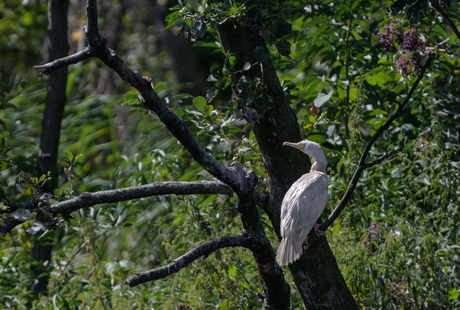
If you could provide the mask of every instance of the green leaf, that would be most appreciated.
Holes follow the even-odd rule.
[[[0,138],[2,138],[9,135],[10,133],[7,131],[4,132],[0,134]]]
[[[236,57],[234,56],[230,56],[228,59],[230,65],[229,68],[231,68],[235,66],[236,62]]]
[[[246,62],[243,67],[242,71],[246,71],[250,69],[251,68],[251,64],[248,62]]]
[[[193,103],[196,108],[201,111],[203,111],[205,106],[206,106],[207,102],[205,98],[201,96],[200,96],[193,98]]]
[[[320,107],[330,100],[331,97],[334,92],[334,89],[332,88],[324,88],[319,91],[315,100],[314,101],[315,106],[319,108]]]
[[[455,287],[454,289],[452,289],[449,293],[449,300],[457,300],[460,294],[459,293]]]
[[[326,141],[326,137],[321,135],[310,135],[309,137],[308,135],[308,140],[311,141],[315,142],[319,144],[321,144]]]
[[[65,153],[65,154],[70,163],[72,162],[74,156],[73,156],[72,152],[68,152],[70,151],[66,152]]]
[[[46,175],[44,174],[40,177],[39,182],[43,182],[46,178]]]
[[[167,19],[168,23],[164,30],[166,30],[170,28],[175,25],[176,20],[178,20],[177,15],[178,17],[179,11],[176,11],[166,16],[166,21]]]
[[[75,156],[72,162],[73,165],[75,165],[78,160],[82,155],[83,154],[79,154]]]
[[[213,105],[209,105],[205,107],[204,112],[206,116],[210,116],[213,110]]]
[[[383,115],[387,115],[387,112],[379,109],[373,109],[369,114],[369,116]]]
[[[159,82],[155,84],[154,88],[155,92],[159,93],[159,92],[167,90],[169,90],[169,88],[165,86],[165,82]]]
[[[219,108],[230,109],[234,108],[233,107],[229,102],[225,101],[224,101],[219,104]]]

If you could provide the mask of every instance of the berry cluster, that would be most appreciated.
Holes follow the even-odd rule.
[[[420,63],[422,53],[425,48],[424,43],[416,36],[417,30],[412,28],[403,32],[400,23],[391,23],[383,27],[387,31],[381,34],[381,38],[380,42],[384,45],[385,50],[392,52],[397,52],[398,50],[397,46],[401,46],[401,55],[396,63],[396,67],[404,76],[411,75],[414,71],[418,72],[421,68]]]

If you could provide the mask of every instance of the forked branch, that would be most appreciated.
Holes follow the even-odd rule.
[[[284,279],[282,271],[276,263],[273,249],[264,232],[255,203],[254,190],[258,179],[255,173],[236,162],[231,163],[230,167],[227,167],[213,157],[202,148],[190,132],[185,122],[172,111],[168,107],[159,97],[152,87],[150,78],[140,76],[138,72],[132,71],[117,54],[106,46],[107,40],[98,33],[96,0],[88,0],[87,7],[88,26],[85,30],[90,55],[99,58],[108,66],[118,73],[120,77],[138,90],[143,99],[141,103],[150,110],[156,113],[161,121],[165,124],[167,128],[179,141],[184,148],[189,152],[193,159],[216,178],[228,185],[238,196],[238,209],[244,228],[250,235],[255,236],[251,248],[265,284],[273,294],[266,294],[268,302],[276,302],[275,299],[282,295],[281,300],[287,300],[279,309],[289,309],[289,288]],[[52,68],[61,68],[70,62],[64,58],[45,65],[36,67],[43,70],[41,74],[48,74]]]
[[[143,105],[157,114],[162,122],[166,125],[167,129],[180,141],[182,145],[200,165],[218,179],[229,185],[237,192],[245,192],[251,188],[242,183],[241,175],[237,169],[227,168],[204,150],[198,143],[189,131],[185,122],[169,109],[166,105],[159,97],[152,87],[150,78],[146,77],[141,77],[139,73],[131,70],[117,54],[117,53],[106,46],[107,40],[99,34],[97,23],[97,8],[95,0],[88,0],[87,7],[88,26],[85,30],[85,34],[88,45],[84,50],[73,55],[59,59],[45,65],[33,67],[42,70],[40,74],[48,74],[58,69],[73,63],[78,60],[82,60],[93,56],[99,58],[108,66],[117,72],[118,75],[139,91],[143,98],[142,103]]]
[[[383,132],[387,130],[396,119],[403,114],[409,111],[407,105],[413,94],[423,77],[427,69],[435,58],[435,54],[430,53],[427,58],[416,81],[413,84],[403,101],[398,103],[399,105],[397,110],[375,133],[367,144],[364,150],[354,174],[345,194],[339,204],[325,222],[321,224],[318,230],[321,231],[326,231],[327,229],[341,213],[351,198],[352,194],[363,171],[368,168],[380,163],[389,158],[395,155],[398,151],[394,150],[380,157],[369,163],[365,162],[369,153],[373,145]],[[310,243],[318,237],[316,234],[308,238]]]

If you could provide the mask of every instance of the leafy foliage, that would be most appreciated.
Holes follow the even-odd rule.
[[[323,215],[327,216],[342,197],[366,143],[396,109],[417,75],[417,65],[423,63],[426,51],[436,51],[436,60],[411,101],[408,110],[376,143],[370,154],[372,160],[396,148],[398,156],[365,172],[346,210],[331,229],[327,236],[349,287],[361,307],[369,309],[449,309],[460,307],[458,234],[459,228],[459,125],[460,109],[458,39],[446,23],[435,16],[427,1],[397,1],[393,2],[355,1],[287,2],[250,0],[246,1],[191,1],[174,7],[166,20],[166,26],[189,39],[198,47],[222,52],[215,26],[230,18],[257,31],[271,50],[269,55],[254,51],[259,61],[269,58],[274,62],[285,93],[296,113],[303,137],[322,144],[329,160],[330,202]],[[124,287],[123,280],[137,270],[145,270],[171,261],[199,243],[222,235],[239,233],[242,229],[235,206],[235,197],[218,196],[181,198],[159,196],[128,202],[100,205],[80,210],[53,227],[53,261],[46,267],[51,276],[48,296],[30,297],[32,284],[30,266],[35,263],[31,251],[32,235],[26,231],[40,231],[33,216],[16,213],[31,220],[2,239],[0,305],[4,308],[44,309],[85,307],[93,309],[162,307],[169,310],[185,304],[195,309],[260,308],[261,279],[248,251],[241,249],[223,249],[166,279],[135,288]],[[60,150],[62,186],[55,194],[60,200],[87,191],[121,188],[168,180],[202,180],[211,178],[176,142],[157,119],[140,106],[136,93],[119,89],[110,95],[100,93],[96,77],[106,69],[101,63],[88,63],[70,70],[68,86],[69,101],[63,121]],[[175,93],[167,54],[163,52],[146,53],[156,40],[140,33],[123,33],[120,49],[127,52],[126,61],[147,75],[155,74],[155,90],[187,123],[204,148],[223,163],[237,160],[257,173],[260,178],[258,191],[267,192],[269,187],[257,142],[241,118],[241,110],[245,105],[255,108],[261,118],[273,105],[264,93],[264,80],[247,76],[261,64],[248,62],[235,70],[242,76],[238,83],[239,92],[230,97],[229,69],[235,69],[237,58],[232,55],[222,56],[203,69],[208,78],[208,86],[197,96]],[[35,0],[23,5],[7,1],[3,5],[0,32],[12,32],[1,43],[8,52],[2,60],[0,99],[0,183],[5,195],[18,204],[37,194],[46,177],[35,175],[40,123],[46,89],[44,80],[36,80],[27,71],[37,60],[46,31],[44,5]],[[136,21],[136,12],[127,12],[124,17],[131,32],[149,29],[144,21]],[[272,243],[278,243],[267,215],[260,211]],[[458,3],[445,1],[445,9],[458,16]],[[300,307],[301,302],[291,280],[293,308]],[[181,101],[191,97],[193,105],[180,105]],[[130,46],[139,42],[139,52]]]

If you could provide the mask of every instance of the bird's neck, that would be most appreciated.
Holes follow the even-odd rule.
[[[326,173],[327,159],[323,151],[320,152],[318,152],[312,156],[315,161],[315,162],[311,167],[311,168],[310,172],[317,171],[323,172]]]

